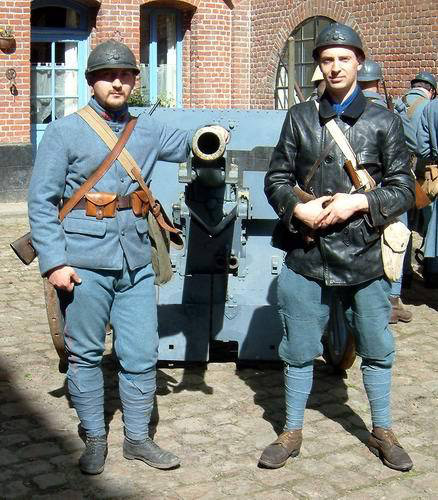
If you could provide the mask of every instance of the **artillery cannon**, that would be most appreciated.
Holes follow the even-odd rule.
[[[188,162],[178,165],[178,184],[157,173],[153,182],[153,188],[167,208],[172,207],[173,222],[181,228],[185,246],[182,252],[172,254],[174,279],[159,291],[158,306],[159,334],[160,338],[159,359],[170,361],[208,361],[219,346],[221,353],[238,360],[278,360],[277,347],[284,333],[277,310],[276,283],[284,258],[283,252],[271,246],[271,236],[278,218],[264,197],[263,182],[273,148],[278,138],[285,115],[283,111],[207,110],[178,110],[158,109],[156,115],[158,120],[174,124],[179,122],[197,130],[193,139],[193,154]],[[354,351],[348,341],[350,337],[338,304],[334,302],[332,316],[326,340],[325,358],[337,367],[348,368],[354,359]],[[231,130],[230,144],[226,144],[223,136],[215,126],[197,128],[207,121]],[[158,164],[157,169],[169,167]]]

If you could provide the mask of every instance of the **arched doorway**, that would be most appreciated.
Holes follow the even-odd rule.
[[[71,0],[33,0],[32,5],[31,26],[32,32],[31,55],[31,132],[33,146],[37,146],[47,126],[51,121],[69,114],[86,104],[88,97],[88,88],[84,74],[88,52],[89,21],[87,8]]]

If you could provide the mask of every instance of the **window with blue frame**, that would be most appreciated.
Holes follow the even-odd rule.
[[[87,85],[83,74],[88,48],[87,41],[89,32],[88,27],[88,13],[87,9],[73,1],[67,0],[57,2],[52,0],[37,0],[32,3],[31,25],[32,29],[31,60],[31,123],[39,130],[43,131],[45,125],[56,119],[67,115],[75,111],[86,103],[87,97]]]
[[[154,104],[159,98],[163,106],[176,107],[182,107],[182,17],[179,11],[167,9],[151,9],[143,6],[141,13],[140,75],[141,91],[143,97],[147,104]]]

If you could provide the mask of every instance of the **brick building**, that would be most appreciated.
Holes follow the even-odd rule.
[[[13,201],[24,197],[34,149],[49,121],[69,113],[86,103],[89,95],[83,73],[89,51],[98,43],[111,37],[127,43],[135,52],[141,66],[138,97],[146,104],[155,102],[159,97],[165,105],[181,107],[218,108],[270,108],[287,106],[288,37],[294,36],[295,79],[307,93],[313,66],[310,55],[315,35],[327,22],[338,21],[347,23],[360,31],[369,56],[383,63],[389,90],[394,96],[403,92],[412,76],[420,69],[437,73],[438,31],[438,4],[432,0],[413,2],[409,0],[304,0],[8,0],[0,0],[0,27],[12,27],[14,34],[13,47],[0,50],[0,201]]]

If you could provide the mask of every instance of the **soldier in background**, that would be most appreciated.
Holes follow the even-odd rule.
[[[437,97],[437,80],[432,74],[426,71],[420,71],[411,82],[411,88],[400,98],[394,101],[394,109],[402,119],[406,142],[412,154],[412,163],[415,174],[420,184],[424,183],[426,178],[436,167],[437,160],[433,158],[432,149],[427,147],[426,140],[433,136],[433,128],[429,129],[430,122],[426,117],[422,118],[424,109]],[[424,208],[421,212],[423,222],[419,230],[425,232],[425,245],[427,241],[427,256],[423,262],[423,277],[426,287],[433,287],[438,273],[438,265],[433,257],[437,251],[431,249],[435,240],[436,225],[434,216],[436,200],[433,205]],[[422,145],[418,143],[420,133]],[[417,219],[413,224],[413,227],[418,225]],[[422,127],[420,121],[424,122]],[[420,214],[416,212],[417,218]]]
[[[388,108],[388,105],[385,99],[379,92],[379,84],[383,79],[382,69],[379,63],[370,59],[366,59],[358,73],[357,80],[366,98],[376,104]],[[392,283],[390,298],[391,304],[391,311],[390,324],[395,324],[399,321],[408,322],[412,321],[412,313],[405,307],[400,298],[401,294],[403,275],[404,269],[402,274],[398,280]],[[405,257],[406,266],[406,271],[410,272],[410,252],[407,251]],[[407,226],[408,224],[408,216],[406,211],[398,218]]]
[[[371,101],[386,108],[388,107],[386,101],[379,92],[379,84],[383,77],[380,64],[367,58],[362,65],[361,69],[358,71],[357,80],[365,97]]]
[[[86,436],[86,449],[78,461],[82,473],[97,474],[103,472],[108,449],[104,413],[104,384],[101,364],[105,346],[105,327],[110,322],[113,328],[113,343],[118,362],[119,393],[122,405],[124,428],[123,456],[128,459],[138,459],[153,467],[167,469],[179,466],[180,460],[174,454],[159,447],[149,436],[149,426],[156,390],[156,366],[158,354],[156,295],[147,220],[143,216],[148,208],[145,204],[139,212],[134,210],[133,200],[139,187],[117,160],[92,189],[60,223],[57,207],[73,195],[110,152],[97,133],[76,112],[49,124],[38,149],[29,189],[29,214],[33,244],[38,253],[40,271],[57,290],[65,310],[65,345],[68,358],[67,380],[70,397]],[[90,111],[97,120],[103,120],[119,138],[130,119],[127,102],[139,72],[134,55],[128,46],[110,39],[94,48],[88,59],[86,77],[94,95],[89,101]],[[192,132],[179,130],[159,123],[147,114],[142,113],[126,145],[146,181],[150,179],[157,160],[176,162],[186,161],[191,148]],[[96,209],[88,211],[93,199],[106,199],[110,195],[118,195],[113,205],[113,212],[103,216]]]
[[[317,105],[312,101],[292,106],[288,112],[265,179],[265,195],[280,218],[278,240],[285,243],[280,247],[287,252],[278,281],[278,301],[284,332],[279,348],[279,356],[284,362],[286,420],[283,433],[264,450],[259,460],[260,466],[278,468],[300,453],[305,409],[312,386],[314,361],[323,351],[321,339],[329,320],[330,302],[335,295],[341,301],[345,315],[354,333],[357,354],[362,357],[361,367],[364,385],[370,405],[373,428],[368,441],[369,449],[380,458],[386,466],[403,471],[411,470],[413,463],[392,430],[390,406],[391,374],[394,357],[394,340],[388,325],[390,313],[390,284],[384,275],[379,230],[409,208],[414,203],[414,182],[409,170],[409,153],[404,141],[401,121],[396,115],[366,100],[357,84],[357,72],[365,58],[361,40],[353,28],[335,23],[322,30],[316,40],[313,56],[323,73],[327,88]],[[375,181],[377,187],[365,192],[352,192],[355,181],[345,172],[345,158],[339,146],[329,147],[331,139],[325,125],[332,119],[347,137],[353,152]],[[313,166],[324,151],[318,170],[313,173]],[[300,194],[304,191],[313,195],[306,201]]]
[[[432,74],[426,71],[420,71],[411,82],[411,87],[401,98],[394,100],[394,111],[398,113],[402,120],[407,144],[411,152],[415,153],[417,149],[417,133],[418,125],[423,109],[431,100],[435,99],[437,92],[437,80]]]
[[[426,190],[429,196],[434,200],[432,204],[423,209],[426,217],[427,227],[424,242],[423,255],[424,253],[423,268],[423,276],[426,288],[438,288],[438,203],[437,199],[438,191],[438,100],[433,100],[426,105],[423,110],[419,122],[417,133],[417,152],[420,158],[426,162],[425,171],[425,179],[428,184]]]

